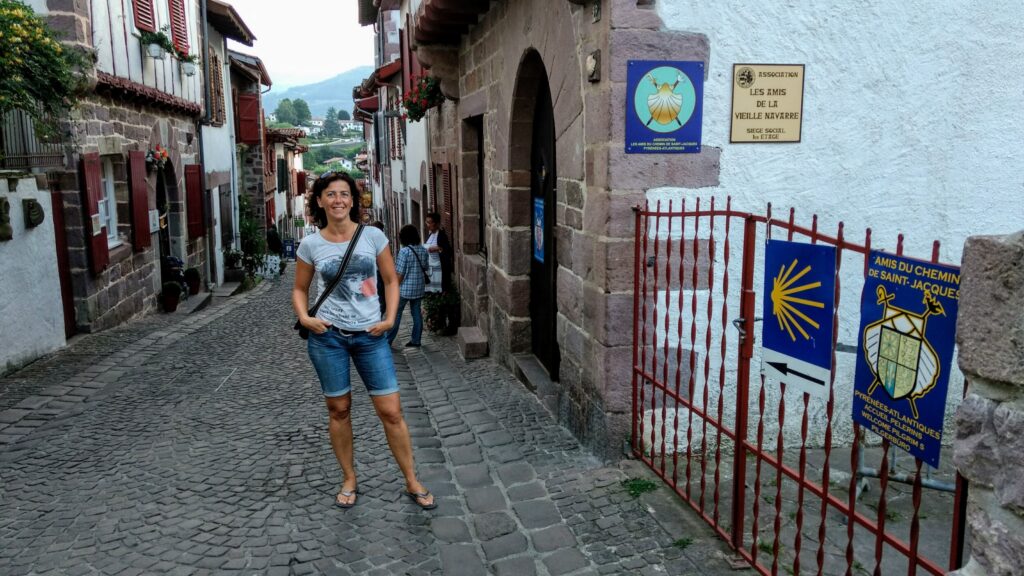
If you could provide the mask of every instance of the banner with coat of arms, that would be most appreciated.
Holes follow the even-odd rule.
[[[960,276],[959,268],[910,259],[873,250],[871,256],[861,304],[861,321],[852,413],[854,421],[889,440],[892,445],[905,451],[934,467],[938,467],[950,370],[954,347]]]

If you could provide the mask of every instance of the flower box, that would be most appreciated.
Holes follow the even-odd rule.
[[[148,55],[155,60],[163,60],[166,54],[162,46],[158,44],[147,44],[146,47]]]

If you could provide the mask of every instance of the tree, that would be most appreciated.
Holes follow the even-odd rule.
[[[296,112],[293,104],[290,99],[286,98],[279,103],[275,111],[275,114],[278,122],[288,123],[293,125],[297,124],[296,119]]]
[[[37,129],[46,137],[59,133],[60,123],[74,104],[76,98],[85,88],[85,69],[92,66],[77,49],[61,45],[57,36],[33,10],[24,3],[12,0],[0,0],[0,71],[0,118],[12,109],[21,110],[31,117]]]
[[[296,125],[307,125],[311,118],[311,113],[307,103],[302,99],[295,99],[292,103],[295,115]]]
[[[333,107],[329,107],[327,110],[323,127],[323,134],[328,137],[336,137],[340,135],[340,128],[337,122],[337,110]]]
[[[341,110],[338,115],[338,120],[348,121],[351,120],[351,116],[347,110]]]

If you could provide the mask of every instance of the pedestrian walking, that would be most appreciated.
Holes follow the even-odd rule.
[[[329,438],[344,477],[334,503],[341,508],[351,508],[357,502],[358,486],[353,454],[353,435],[350,411],[351,401],[350,364],[354,364],[367,389],[384,429],[390,449],[405,478],[405,494],[423,509],[436,508],[435,498],[416,478],[411,441],[400,403],[397,377],[386,335],[394,324],[399,295],[397,278],[386,235],[375,227],[360,227],[355,181],[345,172],[326,172],[313,184],[311,210],[319,231],[305,238],[297,255],[295,281],[292,293],[292,304],[302,326],[309,330],[308,353],[319,379],[329,414]],[[340,280],[313,317],[308,314],[309,287],[315,274],[320,292],[340,274]],[[382,320],[379,310],[376,275],[379,268],[384,283],[388,313]]]
[[[423,324],[421,304],[425,291],[425,287],[431,283],[427,262],[428,256],[426,249],[421,245],[421,239],[418,229],[413,225],[406,225],[399,231],[399,239],[402,246],[396,261],[396,269],[400,284],[400,297],[395,322],[388,336],[389,344],[393,343],[398,333],[405,307],[409,305],[413,322],[413,326],[410,340],[404,346],[409,347],[420,347]]]

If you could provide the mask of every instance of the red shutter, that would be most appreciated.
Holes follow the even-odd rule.
[[[438,179],[437,168],[438,164],[434,163],[430,164],[429,177],[430,185],[428,191],[427,205],[430,211],[437,211],[436,201],[438,188]]]
[[[443,172],[443,202],[442,225],[449,235],[452,238],[453,231],[452,226],[453,202],[451,170],[451,164],[449,163],[444,165]]]
[[[238,117],[237,134],[239,142],[246,144],[259,144],[261,140],[260,135],[259,116],[260,108],[258,94],[238,94]]]
[[[146,153],[142,151],[129,151],[130,189],[133,236],[133,247],[136,252],[144,250],[151,245],[151,234],[149,228],[149,213],[148,190],[146,178],[146,164],[145,159]]]
[[[155,18],[154,13],[153,0],[132,0],[135,26],[139,30],[154,32],[156,31]]]
[[[189,50],[189,46],[187,30],[187,15],[185,7],[184,0],[169,0],[168,4],[169,8],[171,33],[173,43],[176,49],[187,54]]]
[[[305,171],[301,171],[296,174],[296,196],[303,195],[306,193],[306,181],[307,175]]]
[[[87,236],[85,244],[89,247],[91,269],[94,274],[98,274],[104,270],[109,263],[109,255],[105,227],[99,221],[99,204],[103,196],[103,189],[101,175],[101,161],[98,153],[82,154],[80,174],[82,178],[83,200],[85,222],[84,231]]]
[[[202,166],[198,164],[185,165],[186,202],[188,234],[189,239],[196,239],[204,236],[204,207],[202,199]]]

